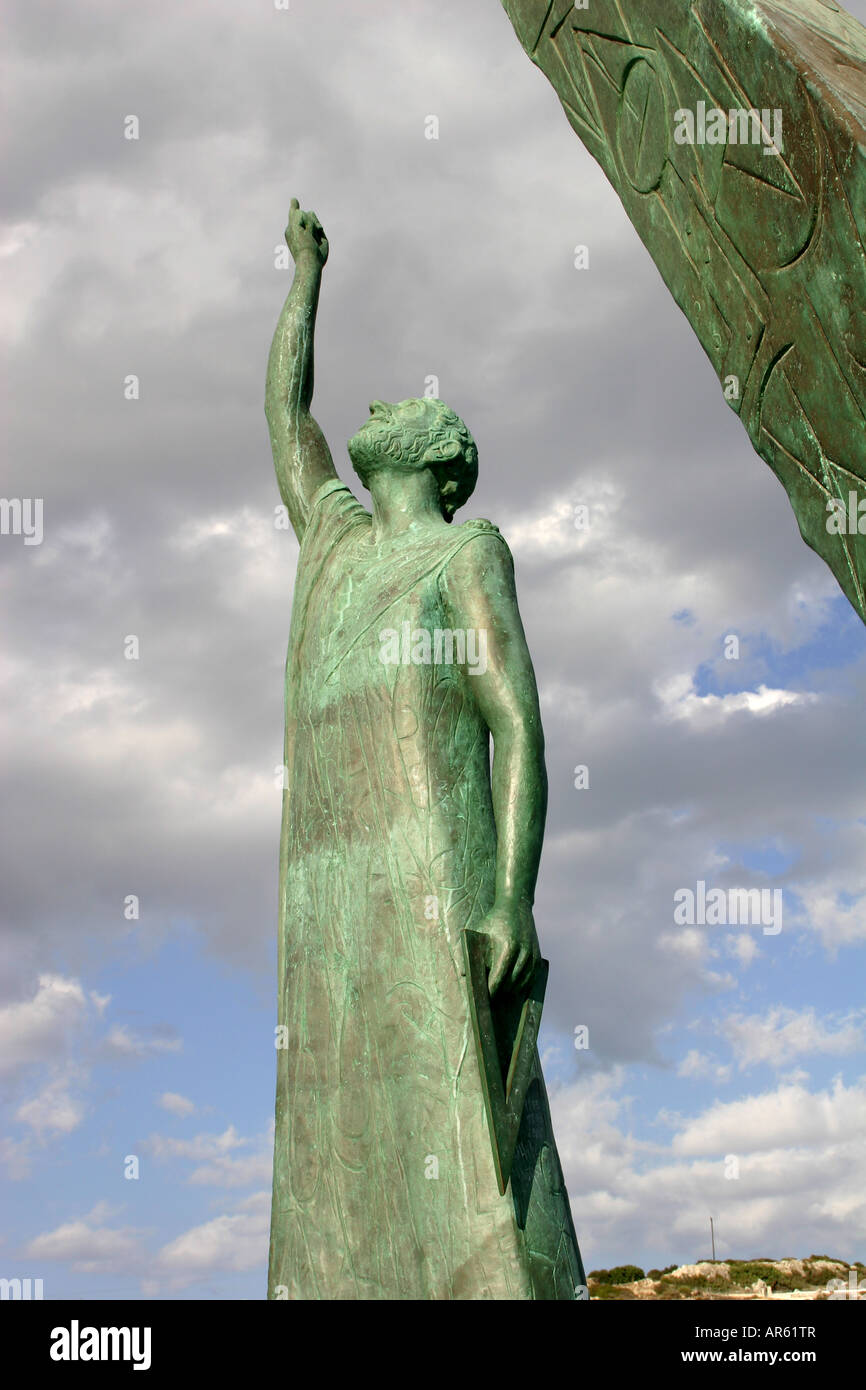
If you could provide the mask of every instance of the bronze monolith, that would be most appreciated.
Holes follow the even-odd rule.
[[[672,294],[692,325],[751,441],[786,489],[804,540],[824,558],[858,614],[866,621],[866,30],[832,0],[537,0],[501,0],[523,47],[552,83],[570,123],[611,181]]]

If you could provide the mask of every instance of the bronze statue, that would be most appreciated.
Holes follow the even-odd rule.
[[[439,399],[378,402],[347,448],[356,473],[373,498],[370,513],[337,476],[327,443],[311,413],[314,324],[328,244],[318,219],[292,202],[286,236],[296,271],[270,350],[265,407],[281,494],[300,543],[286,674],[286,770],[280,860],[278,1069],[269,1297],[296,1299],[554,1299],[586,1297],[585,1283],[534,1039],[540,1005],[540,958],[532,910],[548,792],[537,689],[516,600],[511,554],[490,521],[451,522],[477,481],[477,449],[464,423]],[[512,1105],[516,1149],[504,1156],[490,1095],[509,1092],[508,1062],[521,1055],[520,1105]],[[486,1049],[502,1046],[503,1077],[486,1075],[476,997],[496,1023]],[[490,995],[473,974],[470,942],[478,948]]]

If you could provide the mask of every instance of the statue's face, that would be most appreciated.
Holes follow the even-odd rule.
[[[391,405],[375,399],[370,405],[370,416],[348,443],[349,456],[363,481],[372,468],[381,467],[384,461],[386,466],[401,467],[420,467],[420,461],[414,465],[409,463],[410,450],[419,433],[428,431],[432,427],[434,415],[429,401],[422,399],[408,399]]]

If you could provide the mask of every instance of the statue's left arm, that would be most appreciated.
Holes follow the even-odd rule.
[[[496,885],[494,907],[476,928],[489,936],[490,993],[504,983],[517,988],[528,983],[540,955],[532,910],[547,807],[547,781],[544,757],[544,743],[536,682],[517,603],[511,554],[496,534],[475,537],[452,558],[445,575],[444,595],[453,629],[476,630],[479,651],[486,651],[486,662],[467,668],[466,682],[493,737],[494,755],[491,787],[497,838]]]

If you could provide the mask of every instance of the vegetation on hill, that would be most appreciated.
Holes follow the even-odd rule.
[[[796,1258],[710,1261],[650,1270],[646,1275],[638,1266],[630,1265],[592,1271],[588,1277],[590,1298],[601,1300],[681,1300],[781,1298],[829,1299],[832,1290],[830,1280],[839,1281],[835,1288],[848,1289],[851,1282],[850,1271],[854,1271],[854,1281],[866,1289],[866,1265],[860,1262],[848,1262],[821,1255],[812,1255],[805,1259]],[[866,1302],[866,1292],[859,1297]]]

